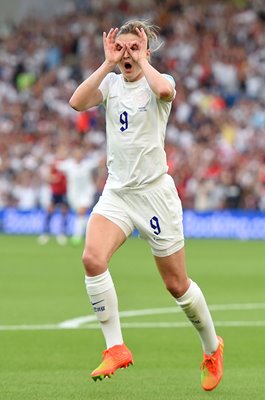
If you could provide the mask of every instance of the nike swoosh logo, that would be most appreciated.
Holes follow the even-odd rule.
[[[92,306],[96,305],[104,301],[104,299],[101,300],[94,303],[91,303]]]

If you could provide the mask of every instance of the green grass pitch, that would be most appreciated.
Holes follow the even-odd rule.
[[[225,339],[225,373],[222,383],[214,392],[206,393],[200,387],[199,367],[202,357],[199,336],[178,310],[174,301],[166,291],[154,264],[148,245],[139,239],[129,239],[114,256],[110,266],[118,294],[124,338],[134,355],[135,365],[126,370],[118,370],[111,379],[95,382],[89,378],[89,374],[100,362],[104,341],[95,321],[85,292],[83,268],[81,262],[82,247],[60,246],[53,239],[45,246],[39,246],[35,237],[0,236],[0,400],[143,400],[199,400],[203,399],[228,400],[264,400],[265,385],[265,246],[263,241],[254,242],[215,240],[186,240],[187,263],[189,275],[200,285],[211,308],[217,331]],[[72,329],[61,328],[66,320]],[[81,320],[77,317],[89,317]]]

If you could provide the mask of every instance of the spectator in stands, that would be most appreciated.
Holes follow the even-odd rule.
[[[103,18],[105,27],[119,25],[133,15],[150,18],[150,22],[161,26],[161,35],[165,43],[153,56],[153,65],[161,71],[170,73],[179,84],[166,137],[169,154],[170,170],[181,195],[183,207],[197,208],[196,193],[190,188],[204,186],[203,176],[207,173],[205,158],[210,149],[221,170],[233,170],[240,193],[240,207],[251,209],[264,209],[264,193],[259,178],[264,167],[265,137],[265,66],[264,62],[265,30],[264,13],[261,2],[230,2],[206,1],[204,5],[183,1],[147,1],[140,3],[132,0],[115,2],[118,12],[113,13],[113,6],[102,0],[95,2],[77,0],[73,4],[76,8],[46,20],[29,18],[16,25],[6,25],[0,44],[0,206],[4,207],[14,203],[12,181],[17,182],[17,175],[27,171],[36,171],[37,166],[45,165],[49,156],[54,157],[54,150],[63,140],[71,149],[93,137],[94,133],[105,130],[102,108],[93,109],[89,115],[80,116],[68,107],[68,100],[78,84],[100,65],[102,50],[101,35]],[[206,207],[213,209],[221,205],[215,200],[219,197],[221,184],[219,177],[211,181],[214,201]],[[23,192],[16,191],[18,203]],[[40,176],[39,186],[44,178]],[[200,165],[200,175],[196,172]]]
[[[18,209],[25,211],[33,209],[37,207],[38,201],[38,191],[35,180],[33,174],[29,171],[25,170],[18,175],[13,183],[13,186],[11,192],[13,200],[14,198],[14,203]]]
[[[73,156],[63,161],[57,163],[57,169],[65,174],[67,183],[67,200],[70,207],[76,214],[73,231],[73,235],[71,239],[73,245],[77,245],[80,244],[85,232],[85,229],[87,221],[87,212],[95,203],[96,187],[93,172],[97,167],[100,161],[92,157],[91,159],[85,158],[84,149],[81,147],[76,147],[73,152]]]
[[[52,233],[51,225],[52,219],[55,213],[59,209],[61,212],[61,219],[60,228],[58,233],[56,237],[57,241],[60,245],[66,244],[67,240],[67,220],[68,206],[66,197],[67,191],[67,186],[66,177],[63,172],[58,169],[57,165],[66,158],[67,153],[65,147],[59,147],[56,155],[55,159],[48,168],[48,173],[47,180],[49,184],[50,193],[48,206],[45,217],[44,228],[44,233],[39,236],[38,240],[39,244],[45,244],[48,242],[49,238]]]

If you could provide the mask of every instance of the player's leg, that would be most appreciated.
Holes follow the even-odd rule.
[[[73,229],[73,234],[71,238],[71,243],[76,246],[80,244],[81,244],[82,240],[84,236],[86,227],[87,219],[86,213],[88,208],[80,206],[82,207],[78,206],[74,208],[75,210],[75,219]]]
[[[184,246],[184,240],[182,220],[182,207],[173,181],[171,177],[166,175],[146,191],[142,191],[139,196],[135,195],[128,195],[125,200],[127,205],[131,208],[135,226],[139,229],[140,235],[149,242],[159,270],[167,288],[176,300],[178,304],[183,310],[198,332],[202,342],[204,352],[207,356],[215,353],[219,343],[215,331],[212,319],[204,297],[200,289],[197,284],[189,279],[186,272]],[[202,373],[203,377],[202,382],[204,388],[214,387],[213,383],[206,377],[206,384],[205,381],[205,369],[203,368]]]
[[[204,360],[201,366],[201,381],[202,385],[205,390],[211,390],[215,388],[221,380],[223,373],[222,359],[223,357],[223,342],[221,338],[217,337],[214,326],[213,321],[203,294],[201,290],[197,284],[188,278],[186,271],[184,246],[182,248],[171,255],[163,257],[154,256],[159,271],[164,282],[168,290],[176,300],[177,304],[181,307],[184,312],[197,331],[201,339],[204,355]]]
[[[67,226],[68,212],[69,210],[65,196],[60,194],[56,196],[56,206],[60,211],[61,216],[60,225],[60,229],[56,237],[58,244],[62,245],[66,245],[67,241]]]
[[[61,225],[60,232],[56,235],[57,242],[61,245],[65,245],[67,241],[66,230],[67,216],[68,212],[68,208],[65,199],[64,201],[64,196],[56,194],[52,194],[50,203],[45,215],[44,232],[38,239],[39,244],[46,244],[48,241],[51,234],[51,222],[57,208],[61,208]]]
[[[50,238],[51,232],[51,220],[53,216],[55,209],[54,196],[52,196],[51,201],[46,211],[45,212],[45,216],[43,232],[38,238],[38,243],[42,245],[43,245],[47,244]]]
[[[114,253],[125,241],[127,237],[123,230],[114,222],[102,215],[96,213],[92,213],[87,224],[85,244],[83,255],[83,261],[87,277],[88,276],[93,277],[103,273],[107,270],[109,261]]]
[[[155,260],[159,271],[167,289],[176,300],[177,304],[181,307],[200,335],[204,352],[210,354],[214,352],[218,346],[218,342],[214,327],[213,322],[204,297],[197,284],[188,278],[185,265],[185,251],[183,246],[181,249],[169,256],[163,257],[159,257],[155,256]]]
[[[83,263],[85,268],[86,274],[85,282],[87,291],[91,304],[99,322],[106,342],[106,349],[103,353],[103,362],[93,371],[91,375],[94,380],[101,379],[107,376],[111,376],[117,368],[126,367],[133,362],[131,353],[124,344],[120,324],[116,291],[108,268],[109,261],[114,252],[123,244],[127,237],[123,230],[115,223],[101,215],[94,213],[91,216],[87,226],[85,246],[83,254]]]

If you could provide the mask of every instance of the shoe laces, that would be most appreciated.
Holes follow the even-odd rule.
[[[214,356],[210,355],[206,355],[202,364],[202,368],[206,367],[210,373],[214,374],[216,373],[216,358]]]

